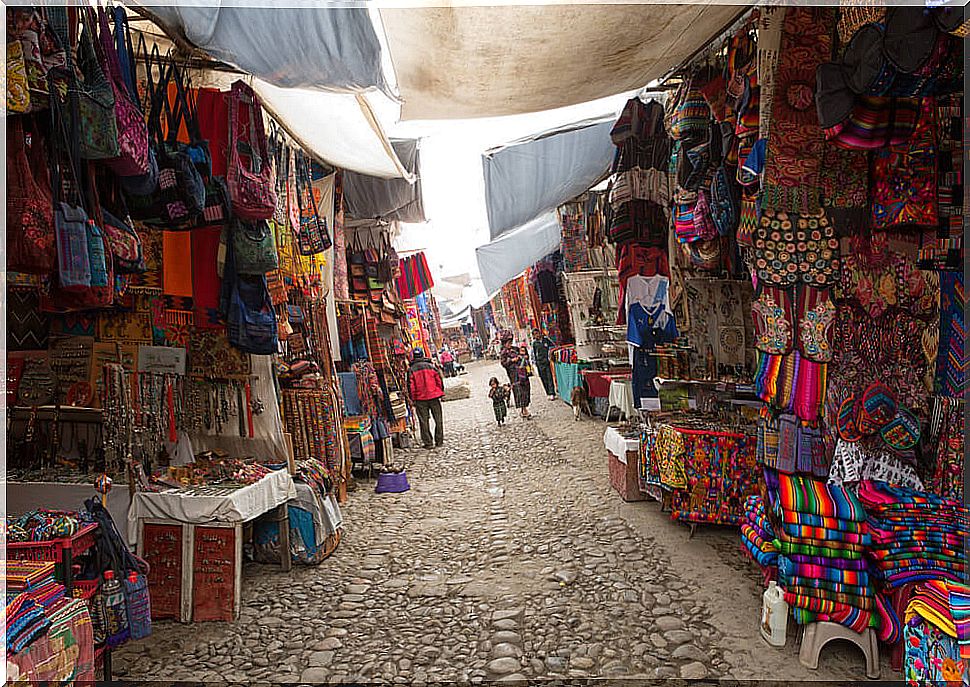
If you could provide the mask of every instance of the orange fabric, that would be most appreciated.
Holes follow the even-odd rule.
[[[181,297],[193,297],[192,265],[192,232],[174,232],[164,231],[163,236],[163,291],[165,295]]]

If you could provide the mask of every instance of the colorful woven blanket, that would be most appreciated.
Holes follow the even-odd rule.
[[[779,501],[782,511],[791,511],[837,518],[857,522],[865,522],[866,512],[861,502],[848,490],[838,485],[831,485],[806,477],[779,473]]]

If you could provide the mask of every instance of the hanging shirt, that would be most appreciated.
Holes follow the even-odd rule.
[[[635,407],[642,407],[641,398],[655,398],[659,395],[653,381],[657,374],[657,363],[655,353],[657,343],[673,342],[679,336],[674,318],[664,309],[662,301],[655,305],[652,310],[647,310],[641,303],[637,302],[630,307],[627,330],[627,341],[631,345],[632,359],[632,383]]]

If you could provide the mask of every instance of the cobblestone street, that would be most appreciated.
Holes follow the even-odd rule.
[[[602,421],[586,419],[575,423],[567,405],[544,399],[538,379],[533,379],[534,420],[526,422],[513,413],[507,426],[496,427],[486,394],[489,375],[505,376],[496,363],[478,363],[456,381],[471,386],[471,398],[444,403],[446,441],[442,449],[399,451],[394,458],[406,461],[412,490],[400,495],[373,494],[373,481],[360,481],[344,507],[344,539],[334,555],[317,568],[296,567],[286,575],[273,566],[247,565],[243,575],[243,611],[237,623],[157,624],[152,639],[128,647],[115,655],[116,673],[126,679],[333,682],[515,681],[524,678],[584,677],[767,679],[863,679],[861,656],[842,646],[830,646],[823,655],[819,672],[801,668],[793,640],[782,650],[770,649],[758,636],[762,590],[755,566],[741,556],[735,529],[701,527],[693,539],[653,502],[624,504],[608,484]]]

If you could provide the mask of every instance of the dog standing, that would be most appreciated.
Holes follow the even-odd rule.
[[[585,389],[581,386],[577,386],[572,389],[571,396],[571,405],[573,410],[575,422],[581,420],[581,414],[592,415],[590,408],[588,395]]]

